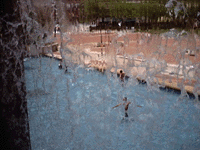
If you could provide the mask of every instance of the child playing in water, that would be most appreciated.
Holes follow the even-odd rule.
[[[125,72],[124,74],[122,70],[120,70],[120,72],[119,76],[122,82],[124,82]]]
[[[125,107],[125,117],[128,117],[128,113],[127,113],[129,105],[131,102],[127,101],[127,97],[125,97],[124,96],[123,101],[125,101],[123,104]],[[122,103],[119,104],[111,108],[113,109],[121,105],[122,105]]]

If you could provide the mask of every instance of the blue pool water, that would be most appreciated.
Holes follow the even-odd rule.
[[[26,84],[31,140],[32,150],[70,150],[91,149],[108,150],[106,149],[121,150],[140,149],[147,150],[151,149],[153,150],[178,149],[185,150],[183,149],[198,150],[200,147],[200,107],[199,103],[192,99],[186,98],[180,98],[180,95],[172,92],[161,91],[154,87],[150,88],[145,85],[139,84],[137,80],[132,79],[126,80],[124,87],[115,75],[108,73],[103,74],[94,70],[74,65],[70,68],[68,74],[63,70],[58,69],[58,65],[59,61],[51,58],[32,58],[24,63],[25,67]],[[130,118],[123,121],[124,111],[123,106],[116,108],[112,110],[111,108],[119,103],[123,102],[122,98],[126,96],[130,102],[128,113]],[[143,107],[137,107],[138,104]]]

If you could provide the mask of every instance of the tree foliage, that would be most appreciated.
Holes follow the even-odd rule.
[[[121,0],[115,1],[117,0],[109,0],[105,2],[104,0],[88,0],[84,2],[84,6],[85,10],[84,11],[86,15],[89,20],[104,17],[111,17],[120,18],[127,17],[125,18],[142,17],[146,17],[153,18],[151,17],[157,18],[166,13],[166,9],[164,6],[164,4],[159,4],[156,2],[151,2],[146,1],[142,3],[127,3]]]
[[[88,21],[95,20],[98,18],[110,17],[121,18],[144,18],[144,22],[156,23],[163,18],[166,20],[179,21],[180,23],[183,19],[189,19],[196,18],[197,16],[198,10],[200,13],[200,1],[198,0],[154,0],[152,1],[148,0],[144,0],[139,3],[133,3],[121,0],[88,0],[84,1],[84,13]],[[169,8],[165,8],[168,1],[172,1],[173,7]],[[178,9],[177,4],[178,3],[184,4],[183,5],[185,9],[185,10]]]

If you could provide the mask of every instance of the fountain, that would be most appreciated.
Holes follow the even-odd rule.
[[[30,24],[26,26],[26,30],[31,37],[30,51],[34,49],[34,57],[27,57],[24,61],[25,76],[30,132],[30,136],[32,149],[64,149],[68,150],[75,149],[170,149],[197,149],[200,145],[200,115],[199,117],[200,109],[199,99],[200,91],[199,64],[198,59],[199,55],[196,51],[194,56],[185,55],[186,50],[181,49],[185,46],[183,41],[191,40],[194,35],[188,35],[186,38],[181,36],[173,39],[166,35],[161,36],[145,33],[137,33],[119,32],[111,34],[109,38],[114,40],[110,43],[106,43],[108,51],[101,55],[101,52],[91,50],[92,45],[89,45],[89,51],[83,41],[85,36],[91,38],[88,33],[83,34],[82,42],[73,45],[69,43],[77,42],[75,36],[82,36],[79,32],[73,35],[67,30],[65,31],[67,24],[64,19],[64,14],[60,13],[64,8],[63,3],[58,2],[60,9],[58,11],[60,27],[60,33],[53,37],[51,32],[55,25],[54,21],[48,23],[41,27],[34,17],[30,17],[27,12],[37,10],[28,10],[24,7],[22,7],[23,12],[22,21],[29,20]],[[128,112],[129,116],[127,120],[123,120],[124,114],[124,107],[120,107],[116,110],[111,108],[121,102],[125,96],[131,102]],[[122,81],[118,76],[121,69],[128,79]],[[58,51],[53,52],[50,45],[55,45],[55,41],[59,44]],[[67,67],[67,72],[63,69],[57,67],[62,59],[62,64]],[[173,58],[176,65],[168,62],[167,58]],[[44,48],[48,49],[42,56],[41,51]],[[46,38],[41,38],[44,32],[48,34]],[[36,24],[34,31],[28,29]],[[200,39],[197,37],[192,40],[194,43]],[[188,41],[187,48],[192,47]],[[129,51],[134,47],[136,51]],[[45,43],[51,43],[47,47]],[[29,53],[25,56],[33,55]],[[22,1],[24,6],[26,2]],[[100,71],[96,70],[97,67]]]

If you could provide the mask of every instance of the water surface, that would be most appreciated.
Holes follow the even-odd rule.
[[[200,145],[200,105],[192,99],[186,98],[180,98],[179,94],[162,91],[154,87],[148,87],[133,79],[126,81],[124,87],[115,75],[108,73],[103,74],[94,70],[75,65],[70,68],[68,74],[63,70],[58,69],[58,65],[59,61],[51,58],[32,58],[25,62],[25,70],[27,94],[30,129],[32,150],[43,150],[86,149],[111,149],[115,150],[146,149],[158,150],[165,149],[188,149],[192,150],[199,149]],[[131,103],[128,111],[129,119],[123,120],[124,112],[123,105],[112,110],[111,108],[119,103],[123,102],[122,98],[126,96]],[[143,107],[137,107],[138,104]]]

